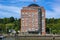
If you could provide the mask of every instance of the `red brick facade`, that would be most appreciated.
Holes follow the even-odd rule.
[[[44,35],[45,35],[45,11],[43,7],[35,7],[31,6],[33,7],[23,7],[23,9],[21,11],[21,32],[36,31],[40,31],[41,34]],[[41,11],[42,12],[39,12],[39,8]],[[40,15],[41,15],[41,16],[40,17]],[[39,30],[39,29],[40,29],[41,30]]]

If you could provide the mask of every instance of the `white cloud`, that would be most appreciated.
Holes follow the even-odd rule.
[[[17,0],[20,1],[34,1],[32,0]]]
[[[44,2],[46,0],[18,0],[19,3],[19,1],[24,2],[35,2],[33,1],[38,2]]]
[[[23,2],[33,2],[33,0],[11,0],[9,1],[10,3],[16,3],[16,4],[13,4],[13,6],[5,6],[5,5],[2,5],[0,4],[0,8],[1,10],[5,10],[5,11],[0,11],[0,15],[7,16],[9,15],[9,16],[14,16],[17,17],[17,16],[21,16],[20,12],[21,6],[20,5],[22,5],[23,4]],[[38,4],[40,4],[41,3],[42,5],[46,7],[49,7],[44,9],[46,9],[46,16],[47,18],[52,18],[52,17],[59,18],[60,17],[60,0],[53,0],[53,1],[48,1],[48,2],[45,2],[45,0],[35,0],[39,2]],[[18,1],[20,3],[19,5],[20,7],[17,7],[15,5],[18,5]],[[51,8],[53,11],[50,11]],[[24,7],[26,4],[24,4]],[[44,3],[43,5],[42,3]],[[0,1],[1,2],[1,1]],[[21,2],[21,3],[20,2]],[[11,5],[12,5],[12,4]],[[47,10],[48,9],[48,10]]]
[[[33,0],[11,0],[10,3],[14,3],[23,2],[33,2]]]
[[[16,14],[10,14],[12,13],[4,12],[0,11],[1,14],[0,15],[1,18],[7,17],[11,17],[12,16],[16,18],[20,18],[20,15]]]
[[[54,12],[50,11],[51,10],[46,10],[46,18],[53,18],[54,16]]]
[[[51,17],[52,19],[52,17],[56,18],[60,18],[60,5],[59,4],[55,4],[55,3],[51,5],[51,7],[53,11],[47,10],[46,9],[46,14],[49,19]]]
[[[0,5],[0,16],[2,13],[2,16],[7,16],[8,17],[12,16],[20,18],[21,16],[20,11],[21,7],[10,6]]]
[[[54,0],[55,3],[60,3],[60,0]]]
[[[60,5],[56,5],[56,4],[52,6],[52,8],[55,12],[60,13]]]
[[[11,6],[0,5],[0,9],[1,9],[13,12],[19,13],[20,8],[19,7]]]
[[[47,10],[46,11],[46,18],[54,18],[52,17],[56,18],[60,18],[60,13],[55,12]]]

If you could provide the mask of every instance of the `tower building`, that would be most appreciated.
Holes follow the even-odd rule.
[[[21,10],[21,32],[34,33],[45,35],[46,31],[45,33],[45,9],[42,7],[36,4],[31,4],[26,7],[23,7]]]

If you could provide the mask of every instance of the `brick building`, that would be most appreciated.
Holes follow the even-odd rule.
[[[34,33],[45,35],[45,12],[44,8],[36,4],[31,4],[26,7],[23,7],[21,10],[21,32]]]

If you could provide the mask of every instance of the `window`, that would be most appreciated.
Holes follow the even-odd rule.
[[[30,14],[29,16],[31,16]]]
[[[42,14],[42,17],[44,17],[44,14]]]
[[[34,29],[37,30],[39,29]]]
[[[44,30],[44,28],[41,29]]]
[[[28,26],[28,23],[25,23],[25,26]]]
[[[44,21],[42,21],[42,24],[44,24]]]
[[[28,26],[26,23],[25,26]]]
[[[22,26],[24,27],[25,26],[22,22]]]
[[[36,18],[35,21],[38,21]]]
[[[40,12],[42,10],[37,10]]]
[[[25,14],[27,14],[26,12]]]
[[[21,19],[24,20],[24,18]]]
[[[21,22],[24,24],[24,21]]]
[[[23,12],[22,14],[24,14]]]
[[[32,13],[32,18],[34,15],[34,13]]]
[[[34,27],[36,25],[31,26]]]
[[[34,21],[34,17],[32,20]]]
[[[25,18],[25,20],[28,20],[28,18]]]
[[[28,31],[31,31],[31,28],[29,28]]]
[[[33,31],[35,28],[32,28]]]
[[[34,20],[32,20],[33,25],[34,24]]]

